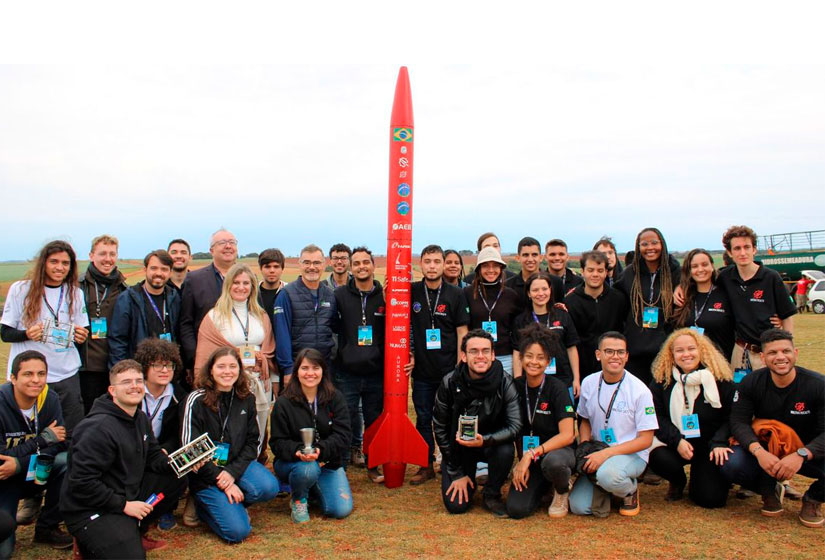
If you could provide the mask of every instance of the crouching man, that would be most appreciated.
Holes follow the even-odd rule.
[[[433,415],[435,438],[442,454],[442,498],[449,513],[464,513],[469,509],[475,487],[476,464],[480,461],[489,463],[489,480],[483,491],[484,507],[498,517],[507,517],[507,509],[501,498],[501,488],[508,476],[514,457],[514,440],[522,426],[518,395],[512,377],[505,374],[501,363],[495,358],[493,337],[482,329],[473,329],[463,338],[460,351],[460,363],[453,373],[445,376],[436,394]]]

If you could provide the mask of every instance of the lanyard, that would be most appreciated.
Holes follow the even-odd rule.
[[[369,292],[360,292],[361,304],[361,322],[362,326],[367,326],[366,317],[366,308],[367,300],[368,296],[373,292],[371,291]]]
[[[98,284],[93,280],[94,290],[95,288],[96,304],[96,317],[100,318],[101,306],[101,301],[105,301],[110,286],[106,285],[101,299],[99,292]]]
[[[541,324],[541,323],[535,311],[532,311],[532,315],[535,322]],[[549,329],[550,325],[550,313],[547,313],[546,325]]]
[[[616,388],[614,391],[609,403],[607,410],[602,407],[600,399],[600,394],[603,381],[603,375],[604,374],[600,375],[598,388],[597,399],[598,404],[601,410],[606,413],[604,424],[605,429],[607,429],[610,416],[612,412],[613,406],[621,385],[625,377],[626,373],[622,373],[624,374],[618,383]]]
[[[31,430],[33,425],[34,429],[33,434],[36,435],[39,433],[39,420],[37,406],[37,402],[35,402],[33,408],[33,424],[31,419],[24,414],[21,409],[21,414],[26,421],[28,429]]]
[[[715,286],[711,286],[710,290],[706,295],[705,299],[700,309],[697,305],[694,299],[694,324],[697,324],[699,319],[704,311],[714,287]]]
[[[161,408],[163,404],[164,398],[165,395],[160,395],[162,396],[158,399],[158,403],[153,412],[149,415],[150,423],[154,420]],[[145,395],[143,404],[145,409],[144,412],[149,413],[149,407],[147,398]]]
[[[44,302],[50,313],[54,317],[55,323],[59,323],[59,317],[58,317],[60,309],[61,309],[64,296],[64,288],[65,284],[61,284],[60,288],[60,292],[57,306],[56,310],[52,308],[47,299],[44,292],[43,298]]]
[[[428,289],[425,284],[425,299],[427,303],[430,317],[431,321],[431,329],[435,329],[434,319],[435,315],[435,310],[437,309],[443,282],[441,282],[438,288],[434,304],[431,305],[429,296]]]
[[[218,415],[219,423],[222,423],[221,428],[220,442],[223,443],[224,438],[224,434],[227,423],[231,415],[231,408],[233,403],[234,397],[234,386],[231,391],[230,401],[229,406],[227,412],[227,417],[222,420],[221,416],[221,412],[220,401],[218,404]]]
[[[158,308],[152,296],[146,289],[145,285],[144,283],[143,289],[155,314],[156,314],[162,325],[163,333],[166,333],[166,318],[167,314],[166,309],[166,297],[163,298],[163,309],[162,314]]]
[[[248,306],[247,308],[246,323],[241,322],[241,320],[233,306],[232,312],[235,317],[240,325],[245,339],[245,344],[248,344],[249,336],[249,315]]]
[[[691,407],[688,398],[686,388],[686,379],[691,374],[680,373],[680,379],[683,386],[683,393],[685,409],[686,412],[690,411]]]
[[[504,290],[504,286],[502,284],[497,295],[492,307],[489,306],[482,292],[481,286],[479,286],[478,290],[481,300],[488,312],[488,321],[492,321],[492,313],[495,308],[500,297]]]
[[[530,436],[533,437],[533,423],[540,399],[542,390],[544,385],[546,376],[542,374],[541,383],[536,397],[536,401],[533,407],[532,414],[530,410],[529,396],[529,392],[527,380],[525,378],[525,404],[527,412],[528,421],[530,426]]]
[[[317,394],[312,402],[307,401],[307,405],[312,413],[313,425],[315,432],[315,436],[316,440],[319,439],[317,424],[318,401]]]
[[[651,277],[649,293],[649,298],[651,306],[654,302],[654,293],[655,281],[657,277],[658,273],[658,270],[652,274]]]

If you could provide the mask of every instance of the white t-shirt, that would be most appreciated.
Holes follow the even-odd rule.
[[[48,368],[47,382],[52,383],[64,380],[76,374],[82,364],[76,345],[72,344],[67,348],[59,348],[53,344],[27,340],[26,341],[12,344],[9,358],[7,375],[10,374],[12,362],[17,355],[26,350],[35,350],[41,352],[46,357]],[[60,296],[61,288],[44,287],[44,294],[49,305],[57,314],[60,322],[71,323],[77,326],[88,327],[89,323],[83,293],[79,288],[75,288],[73,310],[69,310],[68,291],[64,284],[62,302]],[[9,290],[0,323],[16,329],[24,330],[28,327],[23,324],[23,305],[31,283],[26,280],[15,282]],[[41,301],[41,306],[39,318],[40,322],[54,319],[46,303]]]
[[[658,425],[651,393],[647,386],[631,373],[625,371],[625,376],[618,390],[607,427],[612,428],[616,441],[610,445],[616,445],[635,439],[640,431],[656,430]],[[602,383],[601,394],[599,394],[599,382],[602,378],[600,372],[586,377],[581,385],[581,392],[577,412],[580,417],[588,419],[591,426],[593,440],[602,441],[601,432],[605,427],[605,416],[617,384]],[[636,453],[643,461],[648,462],[649,448]]]

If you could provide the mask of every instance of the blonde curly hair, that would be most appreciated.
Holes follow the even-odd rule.
[[[699,350],[700,363],[713,374],[714,378],[720,381],[733,381],[733,373],[729,364],[713,343],[705,336],[690,328],[682,328],[675,331],[666,339],[654,361],[652,367],[653,378],[666,387],[670,384],[675,363],[673,355],[673,345],[676,339],[682,336],[689,336],[693,338]]]

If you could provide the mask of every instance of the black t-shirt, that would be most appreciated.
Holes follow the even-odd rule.
[[[512,354],[512,347],[510,337],[514,319],[521,310],[516,293],[508,287],[504,287],[500,297],[496,301],[500,288],[500,284],[492,286],[486,286],[486,297],[483,302],[481,293],[477,293],[474,299],[473,294],[473,286],[464,287],[464,293],[470,309],[470,329],[482,328],[482,323],[491,320],[496,322],[497,332],[497,341],[494,347],[495,355],[506,356]]]
[[[579,345],[579,338],[574,324],[569,314],[565,310],[553,308],[549,314],[535,314],[530,310],[526,311],[517,316],[514,322],[511,339],[514,351],[518,350],[520,342],[519,331],[534,322],[538,319],[538,323],[546,327],[558,335],[561,347],[559,354],[556,358],[556,372],[555,377],[567,387],[572,386],[573,382],[573,371],[565,349]]]
[[[535,389],[526,388],[526,376],[523,375],[515,380],[515,385],[519,395],[519,403],[522,419],[522,426],[521,436],[530,435],[538,436],[541,442],[545,442],[559,433],[558,423],[565,418],[575,418],[574,409],[566,386],[553,377],[546,375],[540,393]],[[535,409],[535,413],[531,427],[530,417],[533,413]],[[521,438],[516,443],[518,448],[521,449]],[[536,394],[539,398],[536,404]],[[530,408],[528,413],[528,400]],[[533,394],[528,398],[529,393]]]
[[[745,449],[756,440],[751,424],[754,418],[778,420],[793,429],[817,460],[821,461],[825,450],[825,376],[796,365],[796,378],[788,387],[778,388],[773,382],[770,371],[765,367],[751,373],[740,382],[734,395],[730,421],[732,434]]]
[[[773,327],[769,319],[776,314],[783,320],[795,314],[796,310],[778,272],[760,265],[757,273],[747,281],[743,281],[736,266],[732,265],[722,270],[718,275],[717,285],[725,291],[729,299],[735,323],[736,337],[748,343],[758,345],[761,333]]]
[[[725,291],[714,286],[709,293],[696,293],[694,298],[693,305],[689,306],[690,313],[687,318],[685,326],[697,326],[704,329],[703,334],[713,342],[722,353],[725,358],[730,359],[735,341],[734,321],[729,299]]]
[[[285,284],[281,283],[278,289],[274,290],[264,288],[262,283],[259,287],[259,303],[269,317],[274,334],[275,325],[274,318],[274,303],[277,296]]]
[[[447,374],[454,371],[458,360],[457,351],[457,327],[468,325],[470,320],[467,302],[463,290],[456,286],[442,282],[441,291],[428,289],[424,281],[412,283],[411,290],[411,328],[414,341],[415,367],[412,375],[417,379],[438,382]],[[441,341],[441,349],[426,350],[426,330],[432,328],[440,329]]]
[[[150,337],[158,338],[161,333],[171,333],[169,322],[168,310],[165,304],[165,293],[158,295],[152,294],[148,294],[146,290],[142,289],[146,312],[147,328]],[[149,300],[150,296],[152,301]]]
[[[631,296],[635,273],[633,263],[625,269],[622,276],[615,286],[627,298],[628,306],[628,313],[625,323],[624,333],[627,339],[628,352],[631,356],[652,358],[659,352],[660,348],[672,330],[673,323],[665,320],[663,299],[661,295],[661,287],[664,281],[660,269],[652,274],[644,263],[640,270],[640,285],[645,303],[644,307],[652,307],[658,310],[656,327],[644,327],[644,310],[638,310],[638,323],[633,307]],[[671,283],[671,289],[675,290],[679,283],[681,273],[679,263],[671,259],[669,263]]]

